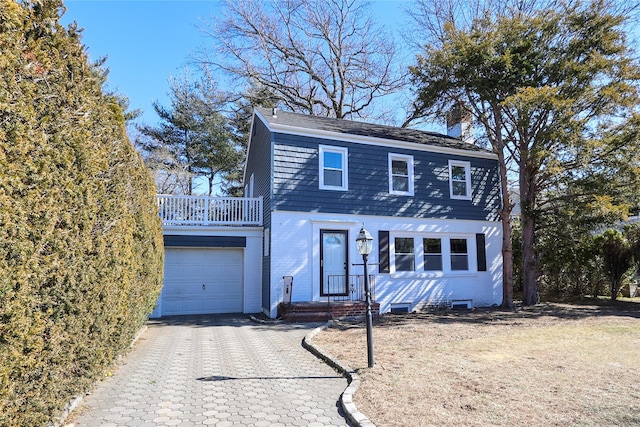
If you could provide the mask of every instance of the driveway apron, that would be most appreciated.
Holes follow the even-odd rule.
[[[309,325],[287,324],[257,324],[244,317],[214,316],[188,316],[150,321],[148,328],[112,376],[101,382],[72,415],[69,421],[77,427],[92,426],[166,426],[170,425],[263,426],[346,426],[346,421],[338,412],[338,398],[348,384],[345,379],[302,347],[301,340],[313,327]]]

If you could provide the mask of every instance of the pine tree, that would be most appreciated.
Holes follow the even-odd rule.
[[[473,115],[485,141],[489,143],[499,160],[502,185],[503,208],[501,215],[503,226],[504,289],[503,306],[512,307],[512,280],[511,211],[513,206],[508,185],[508,169],[513,166],[518,178],[518,188],[521,207],[522,241],[523,303],[529,305],[538,302],[538,257],[536,253],[536,231],[546,192],[572,180],[589,177],[591,172],[614,174],[631,168],[623,161],[611,163],[611,159],[624,160],[624,151],[636,152],[640,130],[639,94],[640,68],[628,46],[622,26],[627,18],[609,2],[593,1],[588,3],[578,2],[568,4],[560,2],[557,8],[519,9],[517,2],[497,16],[488,10],[478,16],[469,27],[457,26],[455,21],[443,22],[441,35],[436,44],[426,46],[416,65],[411,69],[417,90],[415,117],[440,114],[461,103]],[[585,186],[597,195],[603,187]]]
[[[242,161],[244,151],[235,142],[230,124],[221,111],[227,99],[206,76],[192,83],[187,74],[180,79],[175,79],[170,82],[171,107],[167,108],[155,103],[154,108],[161,120],[158,126],[139,126],[142,137],[137,142],[145,154],[146,164],[156,173],[156,180],[174,176],[173,182],[182,182],[176,189],[184,188],[186,194],[194,194],[193,182],[196,177],[205,177],[208,184],[208,195],[212,195],[216,184],[224,183],[230,174],[238,168]]]

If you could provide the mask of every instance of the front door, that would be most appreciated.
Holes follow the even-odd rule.
[[[338,295],[348,295],[347,283],[348,267],[348,230],[320,230],[321,238],[320,259],[321,291],[321,296]]]

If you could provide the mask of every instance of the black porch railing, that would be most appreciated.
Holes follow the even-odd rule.
[[[327,278],[327,283],[322,285],[321,299],[331,302],[358,301],[365,301],[364,275],[329,275]],[[371,294],[371,301],[375,303],[375,275],[369,275],[369,287]]]

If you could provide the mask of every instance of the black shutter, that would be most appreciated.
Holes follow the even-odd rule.
[[[477,271],[487,271],[486,253],[485,242],[485,234],[476,234],[476,238],[477,260]]]
[[[379,261],[379,273],[390,273],[390,258],[389,235],[389,231],[379,231],[378,234]]]

